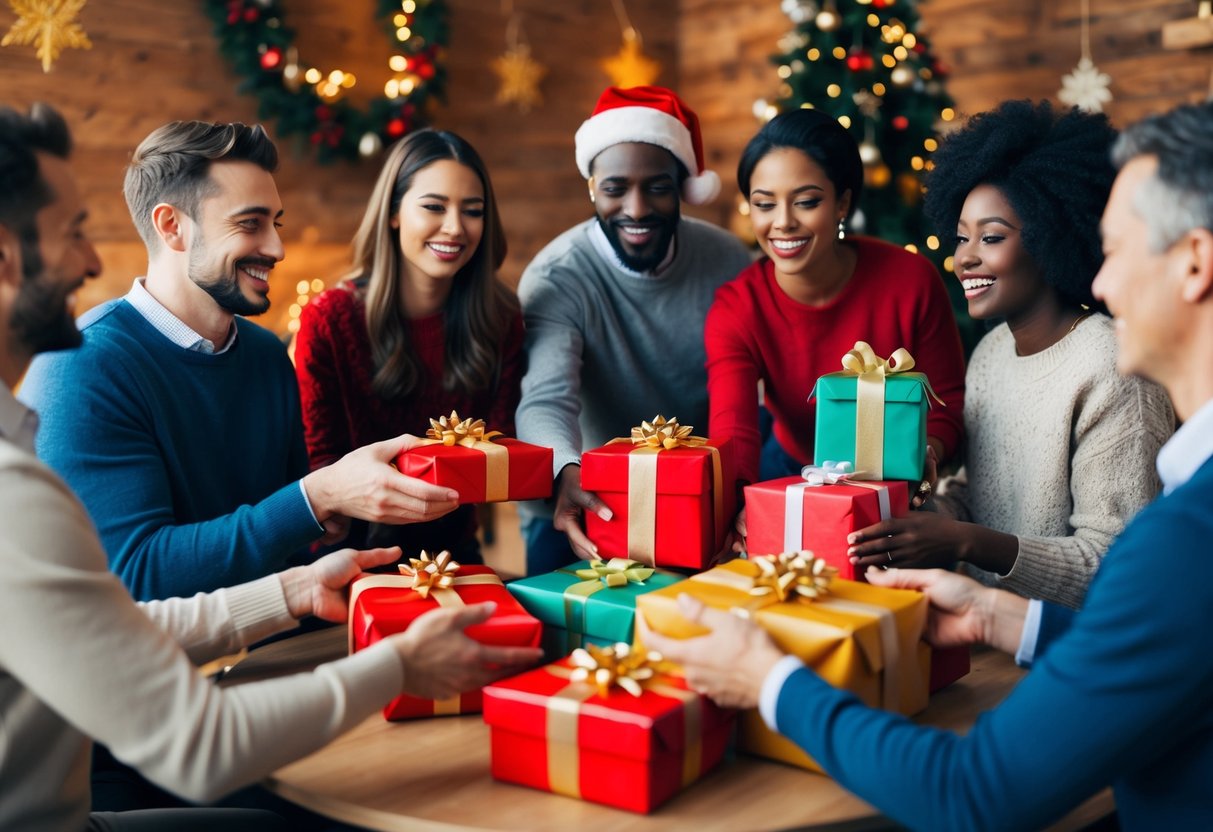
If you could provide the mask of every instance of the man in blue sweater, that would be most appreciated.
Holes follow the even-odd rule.
[[[295,375],[278,337],[243,318],[266,311],[272,270],[285,254],[278,230],[283,209],[273,178],[278,152],[260,126],[175,122],[153,132],[137,149],[126,173],[125,192],[132,218],[148,250],[149,268],[127,295],[82,316],[83,348],[39,356],[23,383],[22,399],[42,416],[37,454],[68,482],[93,516],[113,570],[139,601],[184,596],[260,578],[308,555],[309,543],[341,539],[347,517],[398,523],[430,520],[456,507],[456,493],[399,474],[389,462],[416,439],[404,436],[360,449],[309,475]]]
[[[927,638],[940,646],[984,642],[1015,654],[1034,669],[999,707],[982,717],[967,737],[916,725],[899,716],[867,708],[849,693],[832,688],[793,657],[785,657],[756,626],[682,598],[684,612],[714,630],[709,636],[682,642],[650,634],[645,641],[687,666],[690,683],[727,705],[759,707],[768,725],[795,740],[843,785],[902,823],[924,829],[1040,828],[1107,785],[1113,786],[1121,825],[1125,829],[1206,829],[1213,820],[1213,663],[1205,623],[1213,606],[1213,583],[1206,574],[1213,523],[1213,376],[1207,366],[1213,351],[1213,101],[1145,120],[1124,132],[1113,153],[1120,170],[1102,221],[1105,261],[1093,288],[1116,318],[1121,372],[1145,376],[1165,386],[1184,425],[1160,451],[1157,463],[1165,494],[1139,514],[1108,552],[1079,613],[984,587],[943,571],[868,570],[875,584],[923,589],[932,603]]]

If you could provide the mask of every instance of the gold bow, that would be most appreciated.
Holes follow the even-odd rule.
[[[585,682],[595,685],[600,696],[607,697],[612,686],[618,686],[634,696],[639,697],[643,689],[643,684],[652,679],[663,659],[660,653],[633,651],[630,645],[621,642],[609,647],[598,647],[591,644],[573,651],[570,657],[574,667],[570,677],[571,682]]]
[[[624,586],[629,582],[640,583],[646,580],[654,574],[655,569],[639,562],[624,558],[611,558],[608,562],[598,559],[590,560],[588,568],[577,569],[575,575],[585,581],[601,581],[607,588],[614,588]]]
[[[669,450],[681,447],[697,447],[703,445],[708,441],[705,437],[692,436],[693,426],[680,426],[676,418],[666,420],[660,413],[651,422],[643,421],[640,426],[631,428],[631,440],[634,445],[644,445],[648,447]]]
[[[460,419],[456,411],[452,410],[451,415],[429,420],[431,427],[427,430],[426,437],[440,442],[445,446],[461,445],[469,448],[479,442],[491,442],[494,437],[502,435],[500,431],[487,431],[484,419]]]
[[[455,583],[460,564],[455,561],[448,550],[443,550],[435,557],[422,550],[419,558],[409,558],[410,566],[399,565],[399,570],[404,575],[413,577],[412,589],[416,590],[423,599],[428,598],[430,593],[436,590],[451,589]]]
[[[877,356],[866,341],[857,341],[854,347],[844,355],[841,362],[845,371],[859,375],[874,373],[885,375],[907,372],[915,366],[915,360],[906,348],[898,348],[886,359]]]
[[[779,602],[794,600],[810,602],[828,592],[831,581],[839,571],[805,549],[797,552],[786,552],[770,557],[755,557],[750,560],[759,567],[759,575],[755,576],[749,594],[758,599],[768,600],[772,598]]]

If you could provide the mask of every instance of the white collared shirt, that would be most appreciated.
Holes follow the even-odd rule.
[[[214,355],[223,354],[231,348],[236,341],[237,327],[233,321],[226,340],[221,348],[216,348],[214,342],[202,336],[171,312],[146,290],[143,277],[138,277],[134,281],[131,289],[125,298],[155,329],[179,347],[187,350]]]
[[[653,270],[645,272],[639,272],[629,268],[624,264],[611,244],[599,222],[595,221],[592,225],[589,232],[592,244],[602,258],[623,274],[636,279],[645,279],[658,276],[670,266],[675,254],[675,238],[672,237],[665,257]]]

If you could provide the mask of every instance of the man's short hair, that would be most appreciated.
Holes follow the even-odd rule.
[[[1113,163],[1119,168],[1137,156],[1154,156],[1159,161],[1156,173],[1140,187],[1135,197],[1134,208],[1147,224],[1149,246],[1156,253],[1164,252],[1191,230],[1200,228],[1213,231],[1213,100],[1198,104],[1182,106],[1163,114],[1149,117],[1126,128],[1113,146]]]
[[[38,241],[36,214],[55,199],[55,195],[41,174],[36,154],[42,152],[65,159],[71,154],[70,132],[61,114],[45,103],[34,103],[26,115],[6,106],[0,106],[0,223],[17,236],[25,258],[37,251]]]
[[[152,132],[136,149],[125,174],[124,193],[135,226],[150,252],[158,247],[160,241],[152,223],[152,211],[157,204],[170,203],[195,220],[200,202],[214,192],[215,185],[209,176],[210,165],[217,161],[248,161],[271,173],[277,169],[278,157],[276,147],[260,125],[251,126],[240,123],[211,123],[192,121],[169,123]]]

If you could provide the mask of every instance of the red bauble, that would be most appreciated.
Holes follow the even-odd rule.
[[[283,57],[282,51],[279,47],[275,46],[267,49],[260,57],[260,63],[263,70],[273,70],[280,66]]]
[[[330,108],[324,105],[318,105],[315,109],[315,115],[318,121],[327,121],[331,119],[332,115]]]
[[[244,9],[242,16],[245,22],[250,24],[256,22],[259,17],[259,12],[256,8],[248,7]]]
[[[428,62],[422,64],[416,68],[416,74],[424,80],[431,80],[435,74],[435,68],[433,64]]]
[[[872,0],[871,5],[875,8],[885,8],[892,5],[893,0]]]
[[[403,135],[407,130],[407,124],[402,118],[394,118],[387,123],[386,130],[389,136],[393,138],[398,138]]]
[[[907,129],[909,125],[909,122],[907,117],[903,115],[898,115],[893,118],[891,123],[894,128],[899,131]]]

